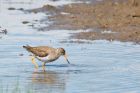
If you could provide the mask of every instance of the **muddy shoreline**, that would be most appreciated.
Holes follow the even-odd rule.
[[[41,30],[45,31],[49,29],[60,29],[77,30],[81,29],[86,30],[90,29],[90,31],[84,31],[79,33],[73,34],[72,38],[80,39],[93,40],[101,40],[103,39],[111,41],[116,40],[124,42],[133,42],[140,43],[140,10],[139,12],[140,6],[140,1],[138,0],[105,0],[105,1],[94,3],[75,3],[62,6],[55,7],[47,4],[40,8],[31,10],[28,10],[28,12],[33,12],[35,13],[42,12],[51,14],[51,16],[49,16],[49,20],[53,23],[46,27],[41,28]],[[42,21],[45,22],[45,20]]]

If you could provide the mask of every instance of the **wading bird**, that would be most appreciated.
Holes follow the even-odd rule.
[[[35,68],[38,68],[38,64],[35,62],[35,58],[42,62],[43,62],[43,66],[42,64],[43,70],[45,70],[45,64],[51,62],[52,62],[56,60],[61,56],[65,56],[64,57],[69,64],[70,64],[70,63],[67,58],[66,52],[65,52],[64,48],[54,48],[46,46],[42,46],[32,47],[28,45],[27,46],[23,46],[23,48],[24,48],[29,52],[32,54],[32,59],[31,57],[32,62],[35,66]]]

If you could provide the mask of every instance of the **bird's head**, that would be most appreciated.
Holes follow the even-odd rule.
[[[70,62],[68,60],[66,52],[64,48],[59,48],[57,49],[60,54],[60,55],[64,56],[65,60],[70,64]]]

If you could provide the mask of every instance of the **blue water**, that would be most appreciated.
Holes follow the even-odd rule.
[[[21,7],[31,8],[37,5],[39,1],[34,2],[34,0],[30,1],[33,3],[19,3],[22,2],[18,0],[14,0],[9,3],[9,1],[1,0],[0,25],[8,30],[8,34],[3,36],[0,40],[0,91],[4,93],[14,93],[14,91],[18,85],[20,93],[26,93],[31,90],[34,93],[139,93],[140,91],[140,46],[129,42],[127,43],[122,43],[117,41],[111,42],[106,41],[102,40],[98,41],[94,41],[91,43],[81,43],[83,44],[75,43],[59,43],[62,41],[68,40],[69,32],[73,31],[61,30],[57,30],[42,32],[40,32],[25,24],[22,24],[22,21],[26,21],[35,22],[32,20],[41,19],[47,16],[47,15],[41,13],[39,14],[24,14],[23,12],[16,10],[10,11],[6,9],[12,6],[20,8]],[[39,70],[35,70],[33,64],[31,63],[29,53],[21,47],[27,44],[34,46],[41,45],[47,45],[55,47],[64,47],[66,50],[71,64],[69,65],[65,61],[63,57],[56,61],[52,63],[46,64],[46,72],[43,72],[41,67],[42,63],[36,60],[39,65]],[[36,26],[41,25],[38,23],[36,23]],[[40,2],[38,6],[41,6]],[[24,56],[20,56],[21,53]],[[8,92],[5,91],[8,89]]]

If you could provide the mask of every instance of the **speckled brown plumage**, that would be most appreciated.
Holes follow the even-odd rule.
[[[67,62],[69,63],[68,59],[67,58],[65,50],[62,48],[54,48],[47,46],[42,46],[32,47],[28,45],[27,46],[23,46],[23,48],[25,48],[28,52],[32,53],[33,58],[32,59],[32,63],[35,64],[36,68],[38,68],[38,66],[36,62],[35,63],[34,58],[36,58],[44,63],[42,64],[44,65],[49,62],[55,61],[57,59],[61,56],[64,56]]]

